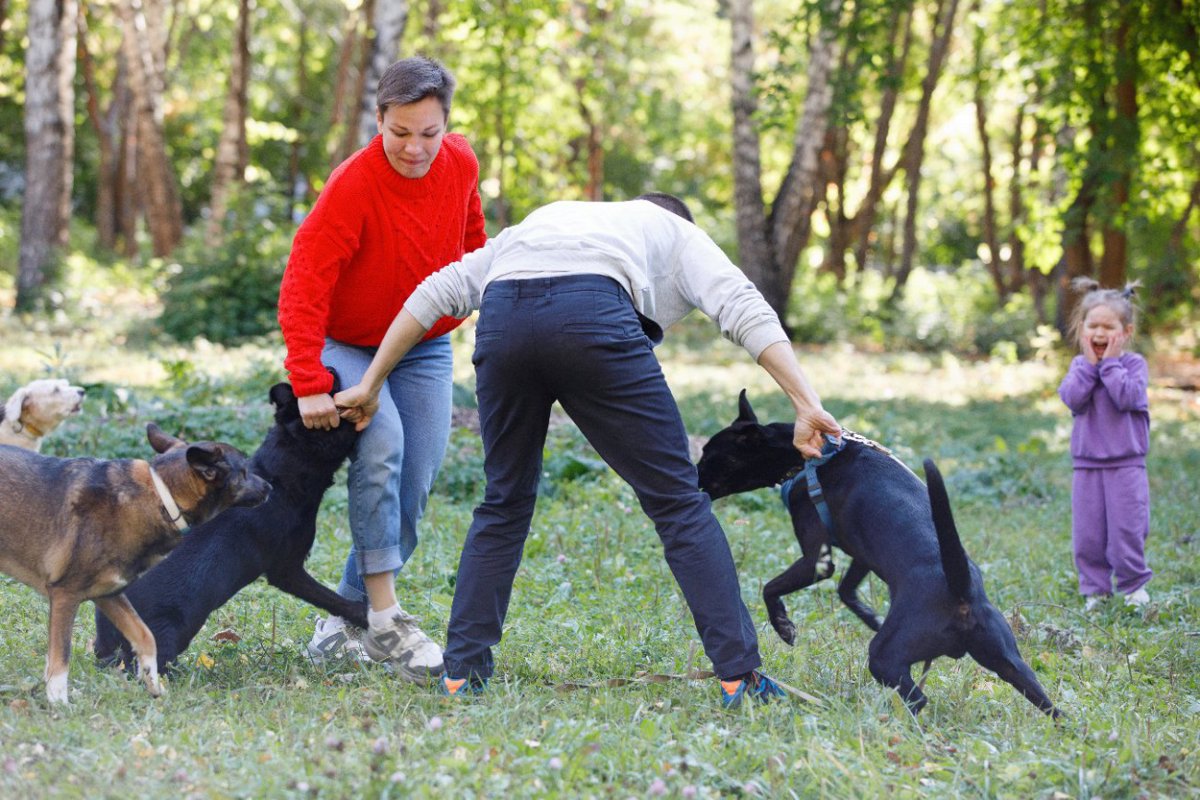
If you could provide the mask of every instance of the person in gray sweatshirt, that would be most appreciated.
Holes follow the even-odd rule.
[[[842,433],[804,374],[779,319],[756,288],[694,221],[685,203],[671,195],[652,193],[624,202],[557,202],[541,207],[470,254],[424,279],[398,314],[360,384],[334,397],[344,419],[363,427],[369,422],[384,375],[438,318],[479,312],[474,359],[486,484],[463,547],[448,628],[442,691],[449,694],[482,690],[493,670],[492,647],[499,643],[513,583],[533,515],[551,406],[557,400],[603,459],[632,487],[661,539],[668,564],[686,599],[703,645],[721,685],[721,704],[734,708],[748,695],[764,702],[784,694],[778,685],[762,673],[755,628],[743,602],[728,542],[698,482],[682,419],[653,351],[666,329],[697,307],[716,322],[724,336],[745,349],[776,381],[796,410],[794,444],[804,455],[819,456],[824,436]]]
[[[1072,284],[1084,294],[1076,308],[1071,327],[1079,349],[1059,387],[1059,395],[1074,416],[1070,448],[1074,466],[1072,496],[1072,540],[1080,591],[1086,598],[1085,606],[1090,611],[1112,594],[1113,579],[1129,605],[1143,606],[1150,601],[1145,586],[1152,576],[1144,555],[1150,520],[1150,496],[1145,459],[1149,448],[1148,367],[1143,356],[1125,349],[1134,331],[1133,283],[1122,289],[1103,289],[1091,278],[1077,278]]]

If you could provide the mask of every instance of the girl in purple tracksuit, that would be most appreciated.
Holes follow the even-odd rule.
[[[1072,539],[1080,591],[1086,598],[1089,611],[1111,594],[1113,579],[1129,605],[1144,606],[1150,599],[1144,587],[1153,574],[1145,562],[1144,546],[1149,530],[1149,489],[1145,461],[1149,443],[1148,368],[1142,355],[1124,350],[1134,330],[1133,283],[1121,289],[1102,289],[1093,279],[1077,278],[1072,285],[1084,294],[1073,315],[1071,328],[1080,350],[1059,387],[1059,394],[1074,416],[1071,447],[1074,469],[1072,496]]]

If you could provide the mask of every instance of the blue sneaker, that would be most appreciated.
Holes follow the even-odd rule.
[[[469,678],[452,678],[443,674],[438,681],[438,690],[441,695],[454,698],[481,694],[485,691],[487,684],[487,679]]]
[[[761,672],[755,670],[738,678],[720,681],[721,699],[722,708],[735,709],[740,707],[745,696],[751,697],[762,703],[766,703],[785,698],[787,693],[773,680]]]

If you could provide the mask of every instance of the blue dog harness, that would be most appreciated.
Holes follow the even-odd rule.
[[[845,436],[837,438],[825,433],[825,442],[819,457],[805,460],[803,468],[793,476],[784,480],[780,488],[781,499],[785,507],[788,507],[788,499],[795,484],[803,479],[808,494],[816,509],[820,519],[826,530],[831,544],[838,546],[835,529],[830,511],[817,475],[817,468],[825,464],[845,446]]]

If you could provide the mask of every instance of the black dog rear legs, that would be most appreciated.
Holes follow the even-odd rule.
[[[794,645],[796,629],[789,617],[785,606],[780,598],[807,587],[820,580],[828,578],[833,572],[832,552],[827,544],[821,544],[817,558],[805,554],[782,573],[767,583],[763,590],[763,597],[770,621],[777,634],[789,645]]]
[[[968,652],[980,665],[992,671],[1015,688],[1040,710],[1056,719],[1062,715],[1045,693],[1032,670],[1021,657],[1016,642],[1006,621],[997,609],[989,604],[981,614],[976,628],[969,637]]]
[[[352,601],[343,597],[316,580],[300,565],[290,565],[284,568],[272,570],[267,573],[267,580],[273,586],[333,615],[341,617],[356,626],[365,629],[367,625],[367,608],[366,603]]]
[[[873,631],[879,631],[882,623],[882,619],[873,608],[861,600],[857,593],[857,588],[870,572],[869,568],[859,560],[854,559],[838,586],[838,594],[843,603]]]
[[[900,695],[913,715],[917,715],[928,702],[925,695],[913,680],[911,674],[911,665],[915,661],[908,656],[908,644],[904,631],[893,625],[889,627],[886,620],[880,630],[871,641],[869,647],[869,669],[873,677],[881,684],[895,689]]]

